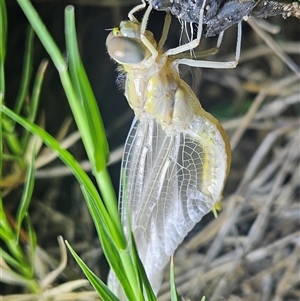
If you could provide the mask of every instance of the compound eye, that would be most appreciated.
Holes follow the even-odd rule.
[[[113,37],[109,35],[106,42],[108,52],[111,57],[116,61],[121,64],[137,64],[143,61],[146,56],[146,52],[144,48],[141,43],[137,40],[130,38],[120,36],[118,37]]]

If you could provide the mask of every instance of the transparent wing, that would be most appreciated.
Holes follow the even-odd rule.
[[[215,202],[219,200],[226,176],[227,160],[224,142],[220,132],[214,124],[204,117],[196,116],[191,125],[185,132],[167,136],[160,126],[154,119],[148,120],[134,120],[126,142],[121,171],[120,207],[123,224],[128,233],[129,222],[135,238],[140,258],[143,263],[154,292],[158,291],[162,279],[163,269],[168,262],[170,257],[186,235],[203,216],[211,210]]]

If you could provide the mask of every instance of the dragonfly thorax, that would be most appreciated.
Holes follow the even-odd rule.
[[[127,73],[125,88],[125,95],[130,105],[139,119],[155,119],[162,127],[167,134],[175,134],[188,128],[191,123],[194,116],[195,109],[200,106],[199,102],[195,95],[187,84],[179,77],[179,73],[176,66],[169,61],[169,58],[159,55],[154,63],[150,68],[144,69],[132,68],[131,72]]]

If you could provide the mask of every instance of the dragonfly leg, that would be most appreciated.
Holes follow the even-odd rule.
[[[206,0],[204,0],[199,14],[199,19],[197,35],[196,39],[193,40],[183,45],[170,49],[167,51],[163,54],[167,56],[174,55],[187,51],[188,51],[195,48],[199,45],[202,35],[203,23],[204,14],[204,10],[206,2]]]
[[[146,3],[145,0],[141,0],[142,2],[143,3],[136,6],[132,9],[129,11],[128,16],[129,20],[133,22],[138,22],[138,21],[134,16],[135,13],[145,8],[146,7]]]
[[[162,34],[157,47],[157,50],[161,50],[165,43],[168,36],[168,34],[171,22],[171,16],[170,12],[167,12],[166,15],[164,22],[164,24]]]
[[[141,25],[141,34],[140,38],[142,42],[147,48],[150,52],[151,53],[151,57],[147,60],[147,65],[144,67],[148,67],[152,65],[157,57],[158,53],[157,49],[153,46],[153,44],[149,41],[145,35],[146,28],[150,13],[152,9],[152,5],[150,3],[149,5],[145,12]]]
[[[147,38],[144,34],[141,34],[141,40],[142,42],[147,48],[150,51],[151,55],[152,56],[147,59],[147,63],[145,63],[145,67],[147,68],[154,64],[155,60],[156,59],[158,55],[158,51],[157,50]]]
[[[222,69],[226,69],[235,68],[238,63],[240,56],[241,47],[242,33],[242,24],[240,21],[238,24],[237,43],[236,45],[235,60],[231,61],[224,62],[210,61],[206,61],[190,59],[185,58],[181,59],[176,59],[175,63],[179,65],[180,64],[182,64],[187,65],[192,67],[209,68]],[[217,45],[217,49],[219,48],[222,42],[223,37],[223,33],[221,33],[218,39]]]

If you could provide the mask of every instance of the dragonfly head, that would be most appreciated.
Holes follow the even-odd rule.
[[[114,28],[108,36],[106,40],[106,44],[109,55],[117,62],[122,65],[133,65],[138,64],[142,62],[150,56],[149,50],[144,45],[141,40],[141,29],[140,24],[135,22],[129,21],[122,21],[119,27]],[[153,35],[149,30],[144,33],[148,40],[156,46],[156,43],[153,37]]]

